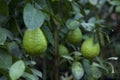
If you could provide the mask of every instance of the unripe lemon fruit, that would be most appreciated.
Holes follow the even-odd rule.
[[[61,43],[58,47],[59,56],[61,57],[65,55],[68,55],[69,54],[69,50],[63,45]]]
[[[67,39],[70,43],[74,44],[78,44],[82,39],[82,33],[80,29],[78,28],[75,29],[70,31],[67,36]]]
[[[47,41],[44,34],[41,29],[37,28],[39,29],[31,30],[26,30],[26,31],[23,38],[23,46],[28,53],[33,54],[39,54],[45,52],[45,51],[47,48]]]
[[[79,80],[83,77],[84,73],[84,69],[81,63],[79,62],[73,62],[72,67],[72,72],[73,76],[77,79],[75,80]]]
[[[93,58],[99,55],[100,51],[100,47],[99,43],[94,43],[94,42],[93,38],[88,38],[90,39],[85,40],[82,45],[81,48],[82,55],[87,58]]]

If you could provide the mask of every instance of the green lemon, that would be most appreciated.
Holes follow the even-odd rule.
[[[76,61],[77,62],[73,62],[72,67],[72,72],[73,76],[77,79],[75,80],[79,80],[83,77],[84,73],[84,69],[81,63]]]
[[[74,44],[78,44],[82,39],[82,33],[80,29],[78,28],[75,29],[70,31],[69,32],[67,36],[67,40],[71,43]]]
[[[82,45],[81,48],[82,55],[87,58],[93,58],[99,55],[100,51],[100,47],[99,43],[94,43],[94,42],[93,38],[88,38],[90,39],[85,40]]]
[[[61,43],[58,47],[59,56],[61,57],[65,55],[68,55],[69,54],[69,50],[63,45]]]
[[[31,30],[26,30],[26,31],[23,38],[23,45],[26,51],[31,54],[39,54],[45,52],[45,51],[47,48],[47,41],[45,36],[41,29],[37,28],[39,29]]]

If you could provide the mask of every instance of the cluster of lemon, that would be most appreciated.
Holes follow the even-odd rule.
[[[41,29],[37,28],[39,29],[31,30],[26,30],[25,34],[24,35],[23,41],[23,45],[26,51],[31,54],[39,54],[45,52],[47,48],[47,41],[45,36]],[[100,51],[100,47],[99,43],[94,43],[94,40],[92,36],[91,38],[87,39],[82,43],[80,51],[84,57],[89,58],[93,58],[97,56],[98,54],[99,56]],[[82,33],[80,29],[81,28],[76,28],[76,29],[69,31],[67,37],[68,42],[70,42],[72,44],[76,44],[80,43],[80,42],[82,39]],[[62,56],[70,53],[69,52],[69,51],[64,45],[60,44],[59,47],[59,55]]]
[[[82,44],[80,50],[80,51],[84,57],[89,58],[93,58],[99,55],[100,51],[100,47],[99,43],[95,43],[94,40],[94,38],[93,37],[86,39]],[[82,33],[80,29],[81,28],[76,28],[76,29],[69,31],[68,36],[67,34],[67,39],[70,43],[75,44],[81,43],[80,42],[82,39]],[[63,45],[61,45],[63,44],[59,45],[59,53],[61,56],[69,54],[69,52],[67,48]]]
[[[33,30],[28,30],[30,29],[26,30],[26,31],[23,38],[23,46],[28,53],[31,54],[37,55],[38,53],[38,55],[45,52],[47,48],[47,42],[46,38],[44,34],[40,28]],[[80,52],[82,53],[82,57],[83,56],[86,58],[93,58],[99,55],[100,51],[100,47],[99,43],[95,43],[94,40],[94,38],[92,37],[87,39],[82,43],[82,44],[80,48]],[[71,30],[69,31],[66,38],[67,38],[67,41],[72,44],[77,44],[81,42],[82,40],[82,30],[81,32],[80,28],[75,28],[77,29]],[[74,76],[78,78],[79,79],[84,75],[84,71],[83,67],[81,63],[77,61],[78,62],[73,62],[72,67],[72,73],[74,73]],[[67,47],[62,44],[61,43],[58,47],[59,56],[62,57],[66,55],[69,55],[69,51]],[[79,51],[75,51],[78,52],[79,52]],[[78,55],[77,58],[79,57]]]

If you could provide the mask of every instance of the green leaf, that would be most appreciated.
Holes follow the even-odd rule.
[[[4,29],[5,28],[1,28],[0,26],[0,45],[4,45],[5,41],[6,41],[7,35]]]
[[[89,9],[84,9],[84,14],[87,15],[91,12]]]
[[[12,56],[9,54],[4,50],[0,49],[0,68],[7,69],[11,66],[12,62]]]
[[[43,13],[39,10],[38,10],[31,5],[32,4],[27,4],[24,9],[24,10],[23,14],[24,22],[27,28],[32,30],[33,29],[40,28],[41,27],[43,23],[45,18]]]
[[[8,44],[8,48],[9,52],[17,57],[21,58],[22,56],[22,55],[19,48],[18,44],[16,42],[12,42]]]
[[[115,10],[116,12],[120,12],[120,5],[116,7]]]
[[[109,74],[108,66],[107,68],[105,64],[105,63],[101,58],[97,57],[96,58],[97,62],[99,62],[99,64],[94,62],[91,64],[97,67],[102,69],[104,72],[104,74]]]
[[[79,19],[84,17],[81,13],[77,13],[74,18],[74,19],[79,20]]]
[[[62,56],[63,58],[69,60],[73,61],[74,60],[71,56],[67,55]]]
[[[36,80],[34,76],[35,75],[29,74],[31,73],[24,72],[24,74],[22,76],[27,80]]]
[[[11,80],[16,80],[23,75],[23,74],[25,70],[25,65],[23,61],[22,60],[18,60],[20,61],[15,62],[11,67],[9,71],[9,73]]]
[[[84,73],[84,70],[82,64],[79,62],[73,62],[72,67],[72,73],[74,77],[78,80],[79,80],[83,77]]]
[[[110,72],[111,74],[115,74],[115,70],[113,64],[109,62],[106,61],[105,63],[109,65],[110,68],[109,69],[111,68]]]
[[[50,30],[48,26],[46,26],[42,27],[42,28],[45,34],[47,39],[52,46],[54,46],[54,39],[53,34]]]
[[[26,61],[25,64],[28,65],[32,66],[36,65],[36,62],[31,60],[30,61]]]
[[[103,65],[99,64],[95,62],[93,62],[92,65],[102,69],[106,71],[107,72],[108,71],[107,68]]]
[[[109,1],[110,4],[116,6],[116,5],[120,5],[120,1],[118,0],[112,0],[114,1]]]
[[[66,25],[68,29],[74,29],[80,26],[80,22],[79,22],[76,20],[72,19],[68,19],[66,22]]]
[[[35,0],[39,6],[40,8],[45,9],[47,10],[48,8],[47,4],[45,0]]]
[[[93,65],[91,66],[92,72],[92,76],[97,79],[101,77],[102,76],[102,72],[99,70],[100,69]]]
[[[12,33],[12,32],[7,29],[4,28],[4,30],[8,38],[8,39],[13,40],[14,38],[13,34]]]
[[[97,5],[98,1],[99,0],[89,0],[89,2],[93,5]]]
[[[9,9],[7,4],[5,0],[0,0],[0,15],[3,16],[8,16],[9,14]]]
[[[70,54],[74,54],[76,56],[81,56],[82,55],[79,51],[75,51]]]
[[[95,17],[91,17],[88,21],[90,23],[95,23],[97,21]]]
[[[87,23],[83,22],[82,24],[81,22],[82,27],[86,30],[88,31],[92,31],[95,27],[96,26],[92,23]]]
[[[92,72],[91,68],[90,61],[86,59],[84,59],[83,62],[83,66],[85,71],[88,76],[90,76]]]
[[[78,13],[80,13],[80,9],[78,4],[74,2],[72,2],[72,6],[74,11],[75,11],[76,15]]]
[[[36,69],[31,69],[34,75],[38,76],[42,78],[42,73]]]

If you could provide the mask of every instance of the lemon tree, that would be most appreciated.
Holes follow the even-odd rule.
[[[58,80],[97,80],[102,79],[106,80],[105,76],[111,78],[109,77],[116,78],[113,80],[119,80],[119,71],[120,73],[119,66],[117,62],[119,62],[120,52],[120,31],[119,27],[120,15],[120,0],[0,0],[0,80]],[[114,64],[113,62],[114,59]]]

